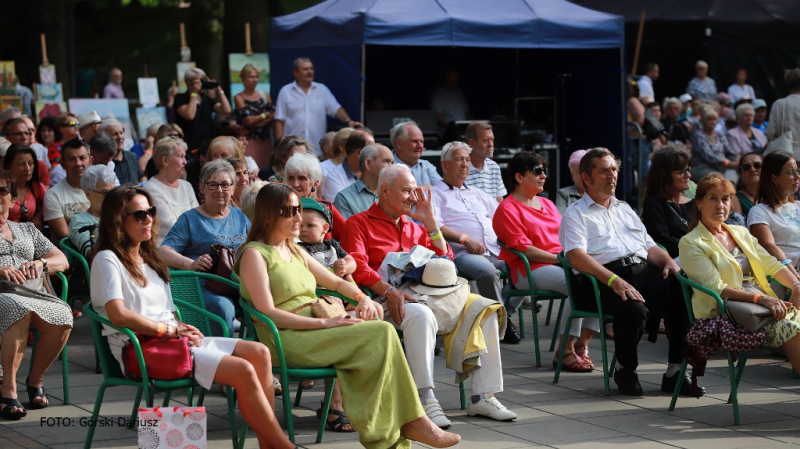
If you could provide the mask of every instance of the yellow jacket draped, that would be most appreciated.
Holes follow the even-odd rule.
[[[697,227],[683,237],[679,243],[680,266],[690,279],[706,287],[720,295],[725,287],[741,290],[743,282],[743,273],[737,261],[719,241],[715,239],[709,230],[700,222]],[[773,276],[784,267],[778,260],[767,252],[749,232],[747,228],[739,226],[730,226],[723,224],[749,261],[757,284],[769,296],[776,297],[767,280],[767,276]],[[698,319],[715,317],[718,313],[715,300],[708,295],[695,290],[692,301],[695,317]]]

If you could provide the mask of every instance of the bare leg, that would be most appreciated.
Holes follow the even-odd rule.
[[[17,398],[16,378],[16,374],[23,357],[27,342],[27,338],[31,319],[30,318],[31,314],[28,315],[10,326],[3,335],[0,353],[2,356],[2,363],[5,370],[2,385],[0,389],[0,396],[8,398]],[[20,413],[24,410],[14,406],[11,410],[12,413]]]
[[[233,355],[247,360],[254,368],[261,387],[265,394],[272,410],[275,408],[275,390],[273,384],[273,378],[270,353],[268,348],[261,343],[248,341],[239,341],[234,350]]]
[[[68,339],[72,326],[66,325],[53,325],[43,320],[34,313],[30,313],[31,324],[39,330],[40,334],[37,344],[35,356],[31,370],[28,377],[29,386],[37,388],[43,386],[45,373],[61,352]],[[48,400],[45,398],[34,398],[34,402],[47,404]]]
[[[344,411],[341,392],[339,383],[336,383],[333,390],[330,408],[334,410]],[[340,431],[349,431],[353,430],[349,423],[340,427]],[[339,417],[334,415],[329,414],[326,421],[330,422],[334,421]],[[329,384],[330,379],[325,379],[326,389]]]
[[[284,434],[275,416],[274,411],[267,398],[265,391],[253,365],[245,359],[234,356],[224,356],[218,367],[214,382],[232,386],[239,392],[238,397],[240,412],[249,425],[258,435],[260,449],[276,448],[283,449],[291,449],[295,447]],[[273,388],[270,383],[269,388]]]
[[[784,343],[783,347],[786,351],[787,355],[792,366],[796,372],[800,373],[800,333],[794,337],[785,343]]]

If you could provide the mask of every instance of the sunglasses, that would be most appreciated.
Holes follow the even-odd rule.
[[[155,219],[156,215],[156,207],[154,206],[146,210],[137,210],[128,214],[133,217],[138,223],[144,223],[148,215],[150,218]]]
[[[79,124],[79,122],[77,121],[71,121],[66,123],[60,126],[64,127],[69,127],[78,126]]]
[[[4,197],[10,194],[11,192],[11,188],[6,186],[0,186],[0,196]]]
[[[300,206],[284,206],[279,209],[279,215],[285,218],[290,218],[301,213],[302,207]]]
[[[539,176],[542,174],[543,174],[547,175],[547,171],[546,167],[542,166],[537,166],[533,168],[532,171],[535,176]]]
[[[751,164],[750,163],[741,165],[741,170],[744,171],[751,171],[751,169],[760,170],[761,170],[762,166],[762,162],[755,162]]]

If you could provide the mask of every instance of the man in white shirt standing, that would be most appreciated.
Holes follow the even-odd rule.
[[[469,173],[471,148],[466,143],[457,141],[446,144],[442,149],[441,158],[444,179],[436,183],[431,190],[435,214],[444,238],[451,244],[455,257],[454,261],[459,273],[475,281],[480,295],[503,303],[503,285],[500,275],[500,270],[507,271],[506,263],[498,258],[500,250],[492,224],[492,220],[498,205],[497,201],[480,189],[466,186],[465,181]],[[519,337],[515,328],[509,319],[505,336],[511,340],[502,339],[507,343],[519,343]]]
[[[43,217],[46,224],[48,224],[57,240],[68,236],[68,225],[73,215],[86,211],[90,207],[90,202],[81,187],[81,180],[84,170],[92,164],[92,158],[83,141],[78,138],[74,138],[64,143],[61,150],[61,163],[66,173],[66,177],[45,193]]]
[[[657,63],[649,63],[644,66],[644,74],[639,79],[637,83],[639,88],[639,98],[649,98],[649,102],[657,101],[654,93],[653,84],[660,76],[660,69]]]
[[[614,316],[614,339],[618,363],[613,379],[623,395],[639,396],[643,394],[636,370],[638,366],[638,343],[646,329],[650,335],[650,341],[654,341],[662,313],[665,319],[669,344],[669,365],[662,379],[661,390],[672,393],[677,382],[686,347],[685,337],[690,325],[680,285],[675,276],[680,269],[668,253],[655,244],[637,215],[627,203],[617,200],[614,195],[619,171],[618,161],[610,151],[604,148],[594,148],[581,158],[580,172],[586,191],[582,198],[568,207],[563,216],[559,237],[565,255],[575,269],[592,275],[598,279],[603,311]],[[597,307],[592,285],[585,276],[577,275],[573,284],[573,298],[578,309],[596,311]],[[691,396],[692,382],[687,375],[682,385],[681,394]],[[699,393],[704,395],[704,390],[698,386]]]
[[[494,149],[494,137],[491,124],[486,121],[475,121],[468,126],[466,132],[467,142],[472,149],[470,156],[470,165],[469,174],[465,182],[466,186],[475,187],[485,192],[499,202],[508,194],[502,178],[501,170],[498,164],[492,160]]]
[[[319,142],[326,132],[327,128],[326,116],[334,116],[351,128],[362,124],[352,120],[327,87],[323,84],[314,82],[314,68],[310,58],[300,57],[293,62],[293,74],[296,81],[283,87],[280,91],[277,99],[275,117],[275,136],[276,140],[286,135],[298,135],[310,142]],[[318,156],[322,154],[321,149],[315,149]]]

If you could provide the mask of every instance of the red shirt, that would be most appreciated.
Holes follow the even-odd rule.
[[[358,285],[370,286],[383,279],[376,272],[389,252],[409,252],[415,245],[421,245],[433,251],[438,255],[446,255],[452,260],[454,256],[452,250],[448,244],[446,252],[433,245],[424,228],[402,216],[397,224],[375,203],[366,211],[351,216],[346,223],[346,232],[342,236],[341,245],[356,261],[357,267],[352,276]]]
[[[325,236],[325,240],[335,239],[341,243],[342,238],[342,234],[345,230],[346,221],[339,211],[335,207],[332,202],[322,199],[317,199],[318,202],[329,209],[331,213],[333,222],[331,227],[331,231]]]

